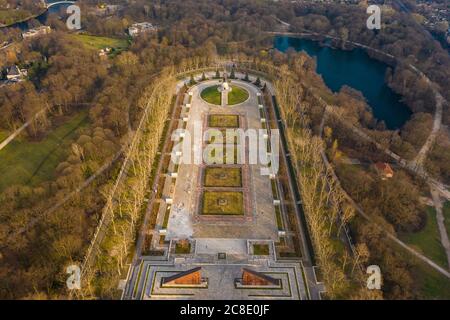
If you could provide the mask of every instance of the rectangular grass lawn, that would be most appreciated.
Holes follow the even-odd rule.
[[[208,125],[209,127],[218,128],[239,128],[239,116],[237,115],[230,115],[216,114],[212,114],[208,116]]]
[[[253,245],[254,255],[269,255],[270,253],[269,246],[266,244],[255,244]]]
[[[203,194],[201,214],[206,215],[244,215],[243,198],[243,193],[235,191],[205,191]]]
[[[189,254],[191,250],[191,245],[188,241],[188,243],[183,243],[177,242],[175,246],[175,253],[178,254]]]
[[[204,187],[242,187],[242,177],[241,168],[216,167],[208,167],[205,169],[204,180]]]

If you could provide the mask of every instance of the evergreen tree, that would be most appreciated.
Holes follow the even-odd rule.
[[[260,76],[259,78],[258,76],[254,84],[259,87],[261,84]]]
[[[201,81],[203,81],[207,80],[205,73],[203,71]]]
[[[216,70],[215,78],[217,79],[220,78],[220,74],[219,70]]]
[[[248,72],[245,73],[244,81],[250,82],[248,81],[250,81],[249,78]]]
[[[233,67],[230,74],[230,78],[233,79],[235,79],[236,78],[235,73],[235,71]]]
[[[193,73],[190,77],[189,85],[192,86],[196,84],[196,82],[194,78]]]

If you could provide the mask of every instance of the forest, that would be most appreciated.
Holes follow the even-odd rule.
[[[195,50],[171,47],[154,39],[143,38],[136,41],[130,49],[109,61],[100,61],[95,50],[87,50],[65,34],[56,32],[42,40],[26,43],[21,54],[22,61],[27,61],[35,67],[29,81],[1,88],[2,130],[11,131],[30,119],[36,111],[47,107],[47,112],[28,127],[26,133],[27,139],[38,142],[46,137],[60,117],[87,110],[89,125],[82,128],[69,148],[66,157],[56,166],[54,179],[34,185],[12,185],[1,191],[0,202],[3,207],[0,214],[2,243],[0,289],[2,297],[16,298],[45,296],[51,299],[64,284],[65,276],[63,266],[69,261],[80,261],[101,215],[104,198],[110,179],[114,179],[122,148],[127,143],[129,135],[139,120],[142,112],[139,93],[153,82],[154,77],[164,66],[196,54]],[[66,198],[88,179],[98,173],[95,180],[68,200]],[[102,168],[105,164],[109,164],[107,169]]]
[[[42,5],[38,2],[30,0],[0,0],[0,25],[7,25],[23,20],[40,13],[43,11]]]

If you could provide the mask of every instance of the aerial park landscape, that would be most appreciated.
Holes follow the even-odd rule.
[[[84,0],[35,4],[13,0],[0,0],[0,160],[0,295],[1,299],[136,300],[218,300],[450,300],[450,186],[449,82],[450,58],[445,42],[448,26],[448,8],[440,1],[323,1],[189,1],[169,0],[155,3],[144,0],[103,2]]]

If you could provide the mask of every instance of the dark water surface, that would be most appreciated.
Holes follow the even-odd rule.
[[[294,38],[283,36],[276,36],[274,42],[274,47],[284,53],[288,48],[293,48],[297,51],[304,51],[311,56],[316,57],[317,61],[317,71],[322,77],[326,85],[334,92],[339,91],[342,86],[346,85],[362,92],[374,115],[379,120],[384,120],[385,124],[388,129],[397,129],[403,126],[404,123],[410,119],[412,112],[405,104],[400,101],[401,97],[390,89],[385,82],[385,74],[388,66],[385,64],[370,57],[363,49],[357,48],[349,51],[320,46],[318,42],[311,40]]]
[[[62,4],[57,4],[51,7],[47,10],[37,17],[35,19],[39,21],[42,25],[45,25],[49,14],[53,13],[58,14],[63,12],[64,13],[68,6],[72,5],[70,4],[66,4],[60,3]],[[22,31],[26,31],[30,28],[27,20],[24,22],[19,22],[5,28],[18,28],[22,30]],[[47,0],[47,3],[59,2],[61,0]]]

